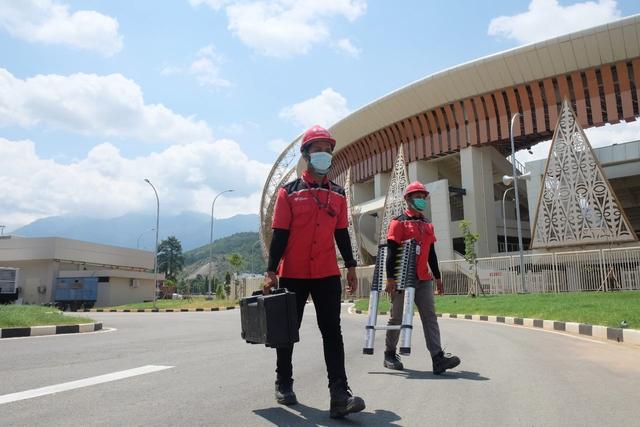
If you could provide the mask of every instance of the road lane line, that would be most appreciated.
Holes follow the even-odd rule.
[[[59,384],[0,396],[0,405],[13,402],[76,389],[137,376],[152,373],[172,368],[175,366],[165,366],[147,365],[141,367],[83,379]]]

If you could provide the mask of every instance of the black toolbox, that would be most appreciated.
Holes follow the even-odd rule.
[[[264,344],[268,347],[287,347],[299,341],[297,313],[296,298],[295,293],[289,292],[285,289],[278,289],[267,295],[262,295],[262,291],[255,292],[252,296],[240,299],[241,328],[242,328],[241,336],[246,342],[254,344]]]

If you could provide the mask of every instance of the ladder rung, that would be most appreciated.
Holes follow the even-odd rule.
[[[399,330],[401,329],[401,325],[377,325],[373,327],[376,330]]]

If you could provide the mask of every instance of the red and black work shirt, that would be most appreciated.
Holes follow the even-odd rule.
[[[322,278],[340,274],[337,262],[334,239],[335,230],[348,228],[347,206],[344,189],[326,178],[320,183],[315,182],[307,170],[302,176],[279,189],[273,217],[272,228],[289,230],[288,242],[277,272],[280,277],[307,279]]]
[[[405,213],[391,220],[386,238],[395,242],[400,245],[406,240],[415,239],[420,248],[417,257],[417,276],[420,281],[432,280],[432,275],[428,268],[429,252],[436,240],[433,224],[428,221],[423,215],[413,216],[408,209]]]

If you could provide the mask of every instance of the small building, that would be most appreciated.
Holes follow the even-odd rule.
[[[17,278],[17,286],[21,289],[20,296],[25,304],[42,304],[54,302],[55,287],[60,279],[98,278],[96,307],[136,303],[152,300],[154,291],[154,253],[149,251],[112,246],[56,237],[32,238],[24,238],[16,236],[0,236],[0,267],[11,267],[20,269]],[[164,275],[158,274],[158,280],[164,279]]]

